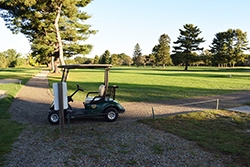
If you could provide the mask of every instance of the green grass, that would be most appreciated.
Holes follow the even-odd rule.
[[[206,150],[216,153],[231,155],[238,166],[242,166],[240,165],[249,166],[250,164],[250,133],[246,131],[250,129],[250,114],[240,113],[236,112],[232,112],[221,110],[217,111],[210,111],[194,112],[186,114],[182,114],[161,118],[155,119],[149,119],[141,120],[139,121],[145,123],[154,128],[178,135],[189,140],[194,141],[199,145]]]
[[[154,102],[182,98],[188,98],[198,96],[205,96],[219,94],[224,94],[239,91],[250,90],[250,68],[231,68],[200,67],[190,67],[190,71],[183,71],[183,67],[167,67],[166,69],[158,68],[142,68],[124,67],[120,68],[116,67],[112,67],[110,71],[110,85],[118,85],[119,87],[117,91],[117,100],[123,102],[125,101],[130,102],[135,101]],[[103,81],[104,70],[96,69],[78,69],[76,70],[71,70],[68,81],[68,90],[69,94],[74,91],[76,87],[75,84],[78,83],[85,89],[85,93],[79,92],[74,98],[75,100],[82,101],[87,92],[92,91],[97,91],[99,86]],[[60,75],[50,75],[49,80],[50,84],[56,82],[60,82]]]
[[[30,78],[35,74],[39,72],[42,69],[32,68],[9,68],[5,69],[0,69],[0,79],[10,78],[15,79],[21,79],[22,81],[22,86],[18,83],[8,84],[0,84],[0,90],[3,90],[7,92],[7,97],[3,99],[0,99],[0,152],[0,166],[3,165],[4,157],[5,154],[10,152],[11,150],[11,146],[13,143],[17,138],[18,137],[25,126],[19,123],[10,120],[11,114],[10,116],[9,108],[16,95],[23,85],[27,83]]]

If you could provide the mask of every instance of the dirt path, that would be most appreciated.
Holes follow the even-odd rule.
[[[126,110],[125,113],[120,115],[119,121],[123,121],[148,117],[152,116],[153,111],[156,116],[183,112],[194,111],[208,109],[216,109],[216,99],[219,99],[219,108],[222,109],[236,107],[250,101],[250,91],[242,91],[237,93],[232,94],[220,95],[205,97],[185,99],[171,100],[166,101],[161,103],[155,103],[133,102],[126,102],[122,104]],[[30,80],[19,92],[14,100],[10,109],[11,114],[13,119],[19,122],[25,123],[44,124],[48,124],[47,117],[49,106],[53,100],[53,96],[50,92],[48,88],[48,83],[47,79],[48,71],[43,71]],[[79,108],[83,107],[82,102],[74,102],[73,106]],[[196,102],[206,101],[208,100],[212,100],[212,102],[187,105],[188,104]]]
[[[53,97],[49,91],[48,86],[47,76],[49,72],[47,71],[43,71],[28,81],[28,83],[24,86],[22,88],[18,93],[13,102],[11,106],[10,111],[12,114],[12,119],[23,123],[28,123],[43,124],[47,123],[47,119],[46,118],[49,106],[49,105],[53,99]]]

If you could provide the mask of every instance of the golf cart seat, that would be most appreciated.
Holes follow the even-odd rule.
[[[99,92],[88,92],[86,96],[86,98],[84,104],[86,104],[96,102],[102,99],[104,95],[105,89],[105,84],[104,86],[103,84],[99,86]],[[98,95],[93,97],[89,96],[91,94],[98,94]]]

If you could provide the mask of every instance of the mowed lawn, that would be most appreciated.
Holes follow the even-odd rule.
[[[179,67],[153,68],[149,67],[145,68],[141,67],[138,68],[134,67],[112,67],[110,71],[109,82],[110,80],[110,85],[117,85],[120,87],[117,91],[117,99],[122,102],[130,102],[134,101],[137,102],[141,101],[148,102],[164,101],[165,100],[181,98],[187,98],[197,96],[203,96],[219,94],[224,94],[239,91],[250,90],[250,67],[240,68],[227,68],[205,67],[190,67],[188,71],[183,71],[183,67]],[[84,94],[80,93],[76,94],[75,99],[81,101],[87,92],[92,91],[97,91],[100,84],[103,83],[104,73],[104,69],[74,69],[70,71],[68,82],[68,92],[70,93],[74,91],[76,83],[80,84],[86,92]],[[60,81],[60,75],[51,74],[49,78],[50,84]]]

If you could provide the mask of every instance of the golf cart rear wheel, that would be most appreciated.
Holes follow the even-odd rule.
[[[55,125],[59,124],[59,115],[58,111],[53,111],[51,112],[50,112],[48,116],[48,120],[50,124]]]
[[[105,118],[108,122],[112,122],[116,121],[118,117],[118,113],[117,109],[113,107],[110,107],[106,109],[105,112]]]

